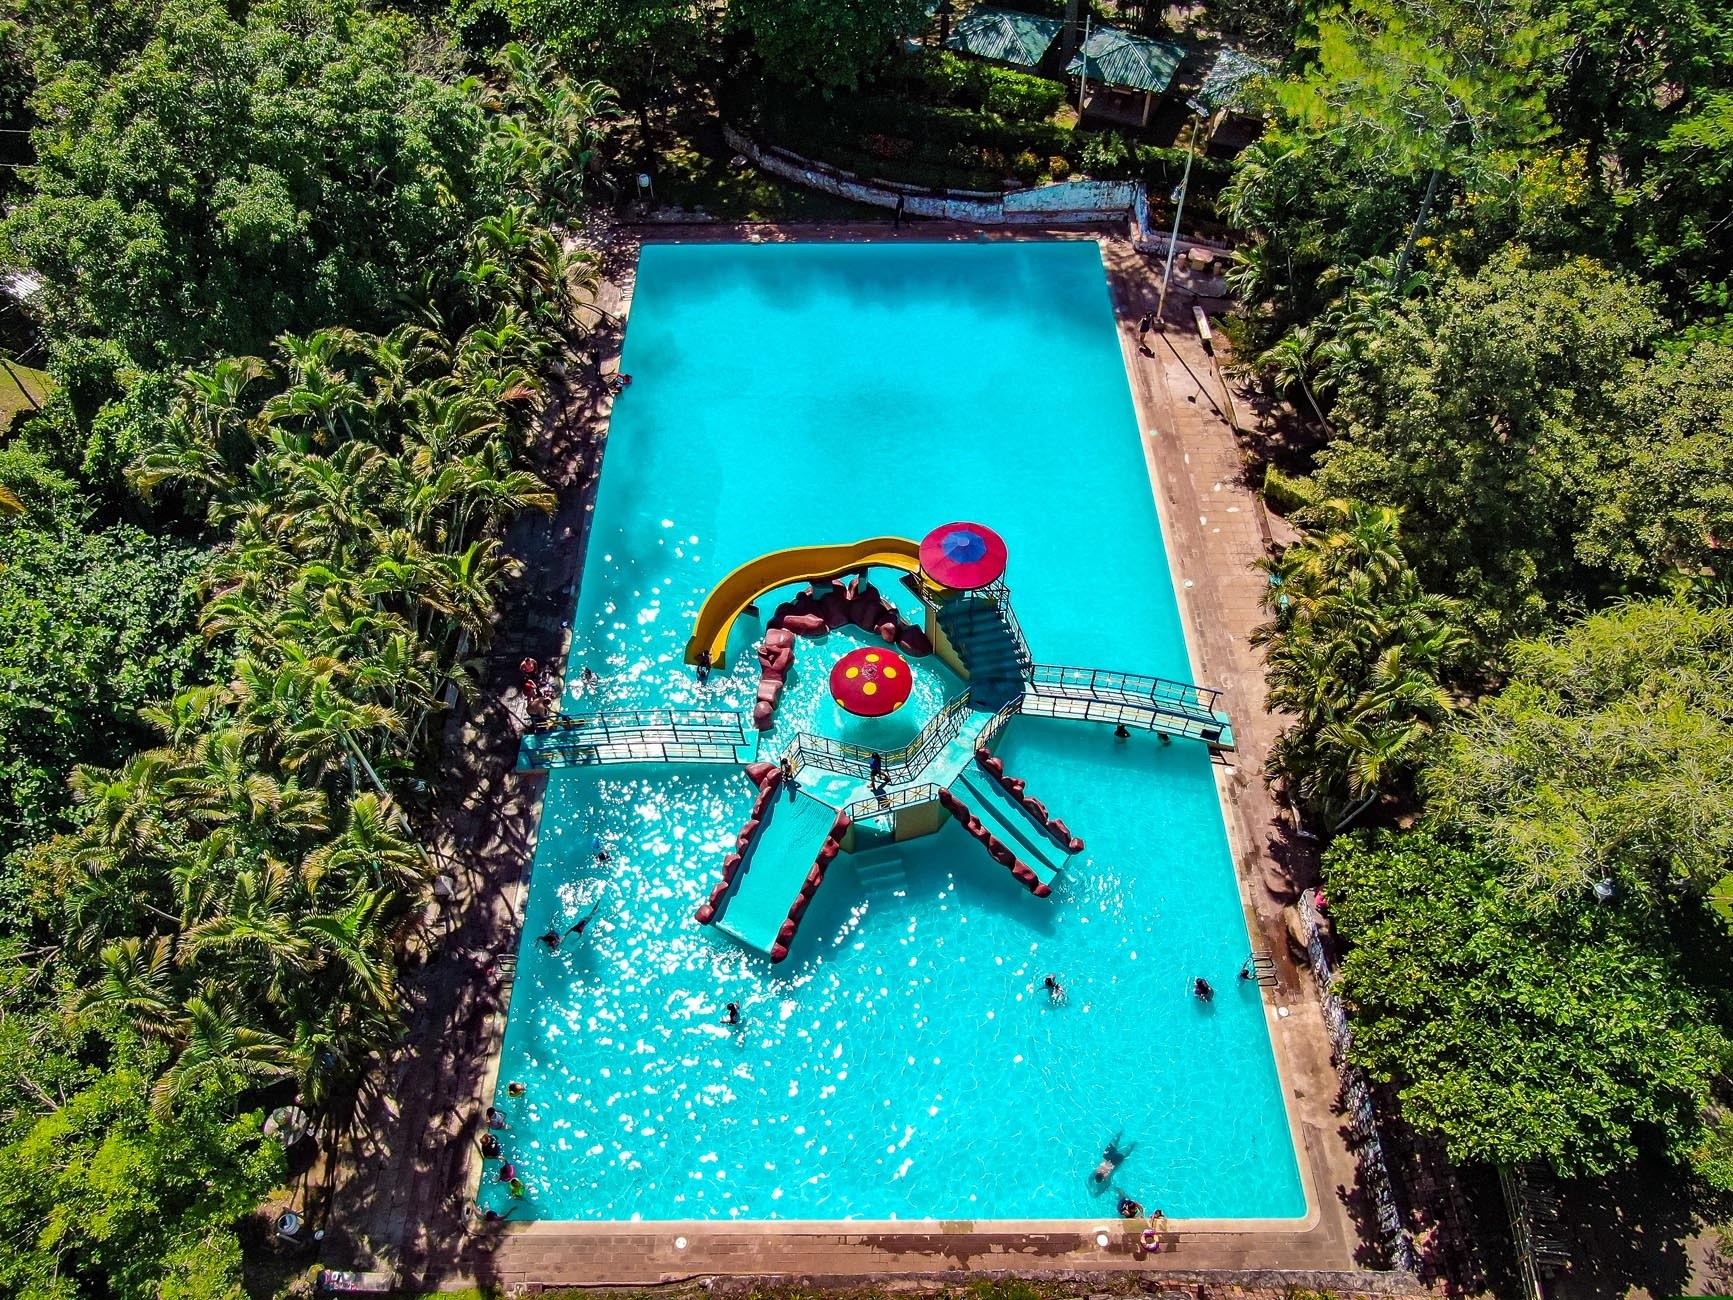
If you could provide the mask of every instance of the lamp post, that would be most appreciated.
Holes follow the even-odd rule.
[[[951,30],[951,20],[955,11],[952,0],[938,0],[935,10],[935,15],[939,21],[939,44],[942,48],[947,45]]]
[[[1177,242],[1192,162],[1201,119],[1205,109],[1195,98],[1186,100],[1186,106],[1193,112],[1192,131],[1188,144],[1187,156],[1181,182],[1174,195],[1176,210],[1154,322],[1156,328],[1165,329],[1165,301],[1168,293],[1171,274],[1177,248]]]
[[[1083,116],[1086,93],[1088,56],[1087,51],[1092,13],[1086,13],[1083,43],[1079,46],[1080,74],[1078,109],[1079,123]]]

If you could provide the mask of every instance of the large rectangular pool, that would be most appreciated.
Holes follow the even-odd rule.
[[[549,779],[496,1097],[510,1124],[499,1136],[525,1192],[514,1200],[489,1161],[481,1200],[517,1219],[1101,1219],[1123,1193],[1174,1218],[1297,1218],[1307,1210],[1259,989],[1236,978],[1250,944],[1207,750],[1143,733],[1117,742],[1108,726],[1014,717],[1000,756],[1088,845],[1049,900],[1028,895],[955,826],[904,845],[899,873],[858,882],[846,854],[826,881],[786,962],[774,966],[693,920],[754,791],[736,768],[652,765],[554,770]],[[698,603],[730,568],[775,548],[924,532],[951,519],[981,519],[1006,538],[1015,607],[1037,660],[1192,678],[1098,248],[1092,241],[966,244],[647,246],[642,253],[622,365],[634,381],[616,403],[574,623],[568,711],[647,706],[751,708],[757,667],[746,654],[700,689],[680,659]],[[593,925],[554,952],[535,939],[600,906]],[[1127,1157],[1106,1187],[1090,1174],[1113,1139]],[[1060,1005],[1042,987],[1049,972],[1068,990]],[[1198,975],[1217,989],[1208,1004],[1191,995]],[[719,1023],[729,1001],[744,1011],[738,1028]]]

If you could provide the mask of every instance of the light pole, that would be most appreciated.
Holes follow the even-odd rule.
[[[1206,109],[1195,99],[1188,99],[1185,104],[1193,113],[1191,137],[1188,141],[1187,156],[1181,182],[1175,193],[1176,212],[1167,254],[1154,324],[1157,329],[1165,329],[1164,310],[1171,274],[1177,248],[1177,242],[1192,162],[1201,118]]]
[[[1086,12],[1083,42],[1079,47],[1080,71],[1080,78],[1078,108],[1079,124],[1083,115],[1086,95],[1088,55],[1087,50],[1092,12]]]

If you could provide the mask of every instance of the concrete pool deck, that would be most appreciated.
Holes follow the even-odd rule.
[[[642,1284],[702,1275],[862,1276],[974,1269],[1055,1272],[1152,1269],[1187,1274],[1253,1270],[1351,1271],[1364,1250],[1348,1201],[1357,1173],[1332,1107],[1338,1085],[1311,978],[1289,961],[1281,907],[1287,893],[1285,823],[1261,779],[1262,763],[1280,724],[1262,710],[1262,668],[1246,637],[1260,620],[1261,581],[1250,566],[1265,546],[1233,430],[1214,414],[1211,363],[1170,297],[1170,335],[1150,357],[1140,353],[1135,321],[1154,306],[1161,268],[1120,238],[1073,231],[986,232],[928,225],[894,236],[885,227],[718,227],[656,231],[656,241],[1083,238],[1099,243],[1196,678],[1228,691],[1240,751],[1215,770],[1249,928],[1278,959],[1280,987],[1266,995],[1266,1013],[1308,1202],[1303,1221],[1171,1221],[1162,1253],[1145,1254],[1125,1224],[1105,1221],[568,1223],[481,1224],[460,1215],[479,1175],[478,1119],[501,1046],[510,970],[492,1001],[475,1002],[474,980],[431,962],[410,1047],[392,1074],[394,1095],[374,1103],[354,1158],[343,1163],[330,1217],[327,1260],[332,1266],[389,1271],[424,1285]],[[474,790],[451,821],[441,860],[466,864],[457,902],[462,947],[471,952],[513,952],[546,778],[512,775],[500,738],[475,761]],[[535,597],[569,605],[595,475],[567,473],[556,518],[514,530],[514,551],[536,570]],[[607,269],[609,308],[622,317],[629,306],[637,240],[616,234]],[[573,446],[602,445],[608,406],[569,411]],[[459,739],[471,745],[508,722],[497,695]],[[557,638],[556,614],[529,620],[527,646]],[[519,644],[508,637],[495,657],[515,663]],[[441,1030],[458,1023],[469,1027],[459,1044]],[[509,662],[495,681],[511,681]]]

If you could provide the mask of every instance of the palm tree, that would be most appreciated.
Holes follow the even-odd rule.
[[[1461,660],[1467,644],[1455,602],[1424,592],[1401,552],[1397,512],[1350,502],[1323,502],[1311,509],[1310,520],[1329,526],[1276,559],[1259,562],[1271,579],[1263,601],[1276,617],[1257,629],[1252,640],[1266,651],[1268,706],[1293,718],[1270,752],[1269,773],[1286,779],[1300,803],[1336,832],[1348,827],[1397,781],[1412,773],[1429,737],[1454,704],[1443,678]]]
[[[206,371],[187,369],[177,381],[178,397],[163,428],[163,439],[146,452],[128,476],[146,494],[165,481],[186,485],[216,501],[231,501],[238,491],[255,446],[255,427],[246,398],[249,389],[272,373],[263,361],[255,356],[223,358]]]
[[[173,1028],[174,1059],[151,1091],[153,1110],[166,1117],[176,1097],[211,1083],[231,1096],[251,1086],[291,1076],[294,1066],[289,1043],[281,1036],[247,1024],[228,997],[212,986],[187,999]]]
[[[335,881],[340,892],[360,882],[374,889],[390,889],[405,893],[417,891],[431,875],[431,864],[422,847],[406,834],[408,826],[392,800],[364,792],[351,800],[343,831],[306,856],[301,865],[302,878],[316,895],[327,876]]]
[[[1257,367],[1270,377],[1278,392],[1285,395],[1297,386],[1311,407],[1328,436],[1335,435],[1306,379],[1313,369],[1320,344],[1319,334],[1309,326],[1294,326],[1257,359]]]

